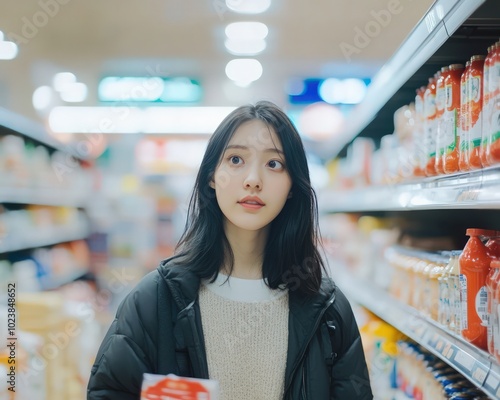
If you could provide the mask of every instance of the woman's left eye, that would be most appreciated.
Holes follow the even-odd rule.
[[[270,168],[275,169],[283,169],[284,167],[283,163],[277,160],[270,160],[268,164]]]

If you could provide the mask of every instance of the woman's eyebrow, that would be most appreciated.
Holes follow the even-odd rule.
[[[249,147],[242,145],[235,144],[233,145],[229,145],[227,146],[225,151],[227,151],[229,149],[234,149],[249,150]],[[267,148],[269,149],[265,149],[264,152],[270,152],[279,153],[280,155],[284,155],[284,153],[282,150],[275,148]]]

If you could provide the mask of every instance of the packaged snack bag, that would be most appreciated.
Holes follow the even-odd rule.
[[[218,382],[213,380],[179,377],[173,374],[166,375],[161,375],[144,373],[141,394],[141,400],[156,400],[160,399],[177,400],[219,400],[219,387]]]

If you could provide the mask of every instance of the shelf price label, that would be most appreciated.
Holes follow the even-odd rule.
[[[494,393],[497,395],[496,396],[500,397],[500,384],[499,377],[494,372],[490,370],[490,373],[487,378],[484,384],[485,389],[487,389],[490,393]]]
[[[474,367],[473,366],[472,376],[474,379],[482,385],[485,380],[488,373],[488,369],[487,371],[481,364],[476,363]]]

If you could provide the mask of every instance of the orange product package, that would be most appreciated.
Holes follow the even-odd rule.
[[[179,400],[219,400],[219,386],[217,381],[204,379],[180,377],[172,374],[166,375],[162,375],[143,373],[143,379],[140,400],[156,400],[160,399]]]
[[[458,172],[459,170],[459,154],[460,138],[459,134],[460,108],[460,82],[464,67],[462,64],[453,64],[449,66],[449,71],[445,79],[445,106],[443,119],[444,121],[444,130],[442,136],[442,146],[443,150],[442,157],[442,163],[444,172],[448,174]]]
[[[459,171],[466,171],[470,170],[468,147],[469,138],[470,116],[468,110],[469,105],[468,98],[469,96],[467,83],[470,70],[470,61],[467,61],[463,72],[461,76],[460,85],[460,119],[459,140],[460,144],[459,151]]]
[[[461,320],[461,333],[462,337],[471,343],[484,350],[487,350],[487,335],[488,317],[487,308],[488,296],[486,282],[492,260],[483,241],[486,238],[492,237],[496,235],[496,231],[481,229],[467,229],[466,234],[469,238],[459,258],[460,276]]]
[[[483,90],[483,77],[485,56],[481,55],[476,55],[471,58],[469,77],[467,82],[469,93],[469,105],[468,109],[470,116],[469,139],[467,150],[469,154],[469,164],[471,169],[477,169],[482,167],[480,156],[480,148],[482,140]]]
[[[500,42],[495,44],[492,57],[492,68],[490,72],[490,97],[492,102],[489,124],[489,136],[487,146],[487,153],[489,164],[496,164],[500,163]]]
[[[435,176],[436,174],[435,166],[436,146],[436,80],[437,74],[435,77],[431,77],[424,93],[424,116],[425,114],[424,127],[425,133],[424,140],[427,153],[426,157],[425,176]]]
[[[482,135],[482,139],[480,149],[480,157],[482,165],[487,166],[491,164],[488,158],[488,144],[490,137],[490,125],[492,110],[492,101],[494,98],[491,88],[492,88],[492,80],[491,78],[495,72],[494,69],[494,52],[496,44],[495,45],[489,46],[487,50],[487,55],[484,61],[483,76],[483,114]]]
[[[436,82],[436,147],[435,166],[436,174],[444,174],[443,163],[443,159],[444,147],[443,142],[445,130],[444,120],[445,108],[445,80],[449,73],[449,67],[447,66],[441,68],[439,76]]]

